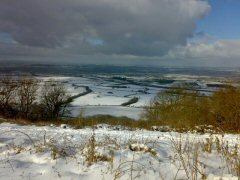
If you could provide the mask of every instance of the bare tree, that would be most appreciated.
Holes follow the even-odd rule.
[[[37,96],[38,84],[38,82],[32,78],[23,78],[18,81],[17,95],[18,103],[17,107],[20,116],[28,119],[32,111],[33,105],[33,104],[36,100]]]
[[[0,112],[2,115],[9,116],[13,116],[14,113],[15,115],[14,109],[16,93],[17,85],[16,81],[14,81],[12,77],[4,76],[6,77],[1,77],[0,82]]]
[[[43,117],[49,119],[57,119],[65,115],[67,111],[66,112],[66,107],[68,106],[71,101],[71,100],[70,96],[67,95],[67,91],[64,85],[60,82],[48,81],[50,82],[45,82],[42,88],[41,93],[41,99],[40,103],[42,107]]]

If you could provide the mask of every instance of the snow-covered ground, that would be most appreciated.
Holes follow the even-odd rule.
[[[83,96],[76,98],[71,105],[72,116],[79,116],[81,113],[85,116],[93,115],[106,114],[118,116],[126,116],[135,119],[139,119],[141,115],[142,108],[148,105],[153,98],[161,91],[166,88],[174,84],[178,84],[183,82],[197,84],[199,89],[203,89],[203,93],[208,93],[204,90],[212,90],[205,85],[212,81],[200,80],[198,79],[204,77],[193,76],[188,76],[180,78],[176,75],[172,76],[161,77],[157,77],[133,76],[127,77],[123,76],[103,75],[84,75],[80,77],[37,77],[42,80],[46,81],[51,79],[63,82],[65,84],[70,95],[76,95],[82,93],[86,91],[86,87],[90,88],[92,92]],[[128,102],[132,97],[137,97],[139,101],[126,107],[123,107],[122,104]],[[166,83],[163,82],[166,80]]]
[[[95,76],[71,77],[37,77],[41,80],[45,81],[54,80],[62,82],[65,84],[70,95],[76,95],[85,91],[86,91],[86,87],[91,88],[92,92],[83,96],[77,98],[72,102],[70,110],[72,114],[71,115],[75,117],[81,114],[85,116],[100,115],[106,114],[116,116],[126,116],[135,119],[139,119],[141,115],[142,109],[144,106],[148,105],[150,101],[154,98],[159,91],[161,91],[161,88],[151,87],[146,90],[147,86],[135,85],[123,80],[114,79],[113,76],[105,76],[97,75]],[[126,107],[123,107],[122,104],[127,102],[134,97],[138,97],[139,101],[136,103]],[[134,77],[137,81],[140,77]]]
[[[103,179],[107,180],[118,179],[132,179],[157,180],[162,179],[166,180],[170,179],[194,179],[195,175],[197,179],[206,178],[210,180],[230,179],[234,180],[238,180],[237,174],[234,170],[234,164],[230,154],[226,155],[227,152],[240,153],[238,147],[236,149],[235,144],[240,145],[239,135],[235,135],[225,134],[223,138],[222,135],[214,135],[206,134],[202,135],[190,133],[181,134],[173,132],[161,132],[141,130],[131,131],[121,128],[113,128],[103,124],[94,130],[90,128],[80,129],[73,129],[69,127],[53,127],[22,126],[13,124],[3,123],[0,126],[0,180],[7,180],[30,179],[49,180],[58,179],[75,180],[84,179],[88,180]],[[99,161],[91,163],[91,155],[95,153],[95,158]]]

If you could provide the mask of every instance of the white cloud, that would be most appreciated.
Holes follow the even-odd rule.
[[[219,41],[211,42],[212,43],[203,42],[187,43],[187,45],[185,46],[179,46],[169,51],[168,56],[170,58],[176,59],[179,58],[184,59],[182,58],[195,59],[210,59],[208,60],[215,59],[226,59],[226,62],[229,58],[229,60],[234,59],[239,59],[240,61],[240,40],[217,40]]]

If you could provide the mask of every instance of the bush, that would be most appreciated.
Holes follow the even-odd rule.
[[[210,97],[212,102],[212,111],[214,112],[215,124],[216,125],[220,125],[222,128],[230,130],[240,130],[240,88],[236,88],[230,87],[232,88],[227,88],[214,93],[212,97]]]
[[[191,128],[195,126],[205,124],[209,125],[213,125],[227,131],[240,131],[240,88],[228,88],[222,89],[208,96],[201,95],[198,91],[184,87],[173,87],[173,88],[159,93],[151,103],[150,106],[145,108],[143,116],[144,119],[153,122],[157,125],[166,125],[179,128],[186,127]]]
[[[45,82],[41,90],[40,106],[42,107],[43,118],[48,119],[57,119],[67,114],[67,110],[66,108],[70,103],[73,100],[67,95],[67,91],[65,87],[62,83],[58,82],[51,81],[49,82]]]

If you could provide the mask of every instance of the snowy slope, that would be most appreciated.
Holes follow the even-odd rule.
[[[188,157],[193,156],[192,149],[185,154],[186,147],[196,147],[197,142],[206,142],[210,139],[215,140],[217,136],[223,142],[228,141],[228,148],[234,149],[235,144],[239,144],[239,135],[213,135],[206,134],[202,135],[189,133],[181,134],[170,132],[160,132],[141,130],[132,131],[121,129],[116,130],[103,124],[100,128],[94,130],[90,128],[81,129],[63,128],[66,126],[58,127],[51,127],[23,126],[12,124],[4,123],[0,125],[0,180],[35,179],[44,180],[59,179],[74,180],[82,179],[86,180],[101,179],[110,180],[115,178],[120,179],[130,179],[132,178],[148,180],[156,179],[187,179],[191,179],[194,169],[189,166],[194,160],[189,161]],[[198,167],[199,172],[197,178],[200,180],[203,174],[210,180],[222,178],[237,180],[236,173],[234,177],[228,174],[234,174],[223,157],[214,150],[210,153],[205,152],[201,153],[202,146],[199,146]],[[108,162],[99,161],[88,165],[87,157],[90,155],[89,147],[89,140],[94,136],[94,151],[100,157],[107,157]],[[174,143],[182,144],[182,154],[180,157],[174,147]],[[140,151],[130,150],[129,145],[136,147]],[[181,156],[185,163],[185,167],[181,160]],[[152,149],[146,152],[146,148]]]

